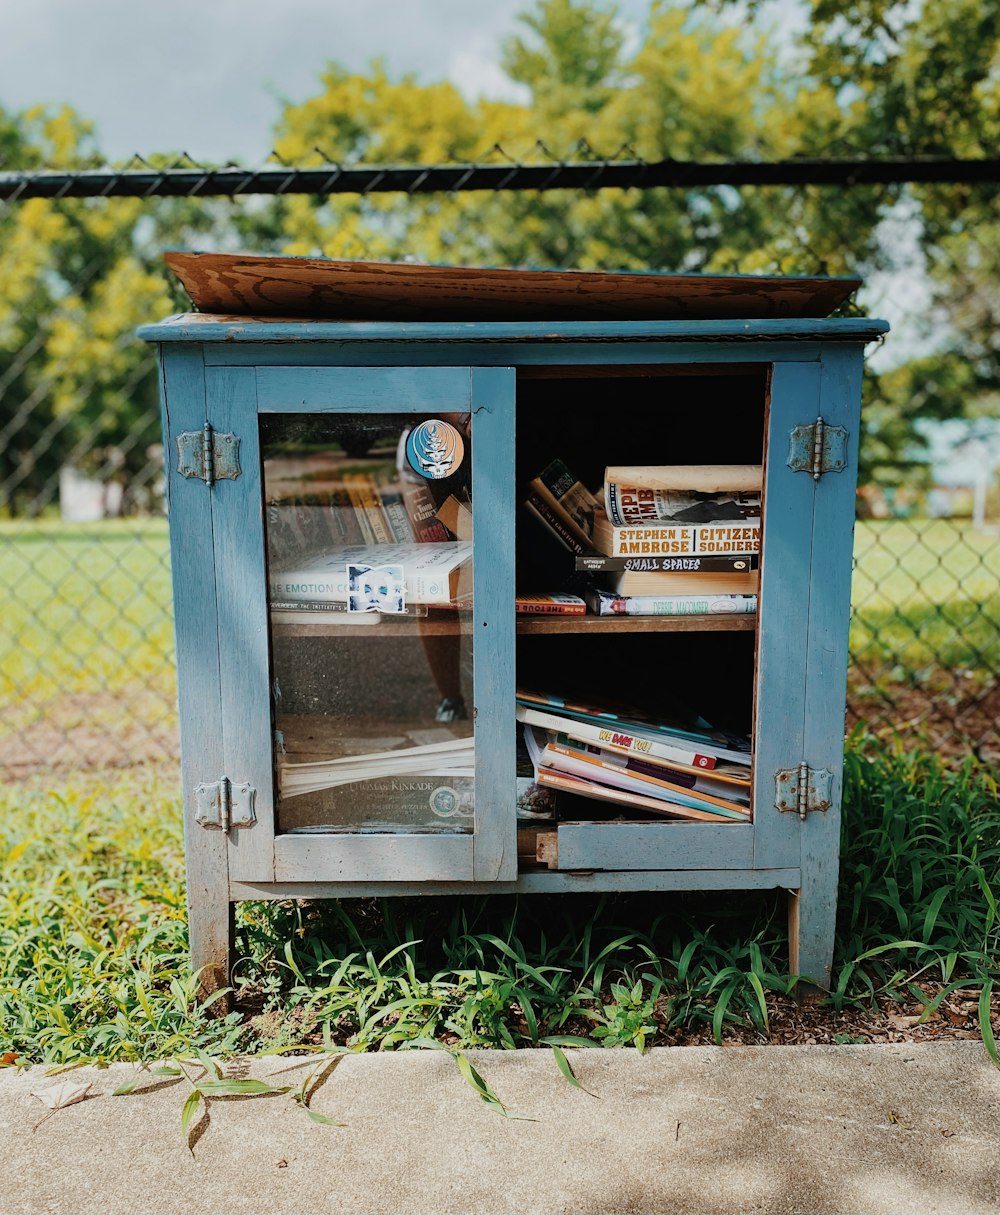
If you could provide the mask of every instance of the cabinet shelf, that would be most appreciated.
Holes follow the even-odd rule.
[[[704,615],[596,616],[556,616],[517,620],[517,633],[521,635],[558,633],[562,634],[691,632],[720,631],[752,632],[756,628],[756,614],[735,615]]]
[[[756,627],[756,615],[705,615],[675,616],[541,616],[537,618],[519,618],[516,623],[517,635],[560,634],[610,634],[725,631],[732,632],[752,632]],[[274,638],[310,637],[315,638],[399,637],[408,635],[437,636],[473,633],[472,619],[466,616],[461,619],[436,619],[430,616],[398,622],[384,616],[377,625],[356,625],[324,622],[296,623],[271,622]]]

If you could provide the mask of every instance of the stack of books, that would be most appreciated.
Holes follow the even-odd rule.
[[[654,720],[633,711],[610,712],[601,707],[526,690],[518,690],[516,719],[524,725],[524,742],[531,757],[536,785],[669,817],[720,823],[746,822],[750,820],[750,740],[714,731]]]
[[[597,553],[577,553],[576,568],[598,575],[598,584],[586,597],[591,610],[601,615],[754,613],[757,606],[762,474],[760,465],[685,465],[644,467],[610,467],[606,469],[603,504],[595,513],[591,539]]]

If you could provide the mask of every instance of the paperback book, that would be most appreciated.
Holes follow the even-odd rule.
[[[687,786],[628,767],[628,759],[610,752],[602,755],[589,750],[564,745],[525,726],[525,740],[538,770],[550,769],[572,777],[652,799],[664,803],[662,812],[685,816],[684,811],[697,811],[699,817],[745,821],[749,818],[749,807],[741,802],[695,790]]]
[[[714,770],[722,760],[748,769],[750,756],[705,742],[693,745],[682,735],[673,735],[662,729],[654,730],[627,725],[623,722],[615,722],[566,716],[553,711],[534,707],[519,700],[516,709],[516,717],[521,723],[535,726],[616,751],[632,752],[642,756],[651,756],[692,771]]]
[[[628,615],[632,616],[651,615],[687,615],[754,614],[757,610],[757,596],[753,594],[725,594],[643,595],[621,596],[609,591],[595,589],[587,592],[586,600],[591,612],[601,616]]]
[[[536,614],[585,615],[588,607],[584,599],[576,595],[564,593],[554,593],[550,594],[518,594],[515,600],[515,609],[517,614]]]
[[[585,547],[590,547],[595,515],[600,506],[598,499],[577,479],[562,460],[556,459],[549,464],[530,482],[530,490],[537,495],[562,517],[567,527]]]
[[[755,554],[745,554],[705,556],[624,556],[614,557],[603,554],[584,554],[576,557],[575,570],[593,573],[696,573],[711,574],[744,573],[757,570],[759,565],[759,556]]]

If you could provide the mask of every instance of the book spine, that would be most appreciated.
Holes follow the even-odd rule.
[[[394,542],[401,543],[411,543],[415,540],[403,499],[402,494],[395,490],[383,490],[381,494],[382,507]]]
[[[366,542],[349,493],[345,488],[330,491],[328,507],[332,534],[336,537],[335,546],[362,544]]]
[[[530,482],[530,488],[546,501],[565,525],[584,545],[587,550],[593,549],[592,538],[596,509],[599,503],[582,484],[574,479],[573,475],[561,460],[555,460]]]
[[[715,756],[671,745],[664,741],[637,736],[623,729],[574,720],[518,704],[516,708],[516,716],[518,721],[562,733],[615,750],[652,755],[693,768],[708,770],[715,768],[717,760]]]
[[[538,493],[532,490],[525,502],[526,507],[555,537],[564,547],[577,554],[591,552],[590,544],[576,535],[556,512],[548,501]]]
[[[586,603],[581,599],[577,600],[567,597],[545,596],[518,596],[515,600],[515,609],[517,613],[577,615],[586,614]]]
[[[420,543],[445,542],[450,540],[449,532],[436,516],[436,505],[428,487],[422,483],[405,483],[403,489],[403,499],[412,529],[414,540]]]
[[[610,466],[605,469],[605,484],[619,483],[647,489],[703,493],[760,492],[763,482],[763,465],[729,465],[624,466]]]
[[[623,597],[600,591],[587,592],[586,600],[592,612],[599,615],[689,615],[754,614],[757,608],[757,595],[715,595],[711,596],[681,595],[664,597],[644,595]]]
[[[741,524],[685,524],[654,526],[615,527],[603,520],[595,531],[595,540],[607,555],[616,557],[733,555],[760,552],[760,520],[749,520]]]
[[[759,555],[746,553],[720,556],[658,556],[638,557],[578,554],[575,563],[575,570],[594,573],[613,572],[635,572],[744,573],[759,569]]]
[[[279,599],[272,599],[269,604],[271,611],[312,611],[320,613],[346,613],[348,609],[346,601],[342,602],[336,601],[318,601]]]
[[[366,536],[366,542],[374,544],[388,544],[394,542],[387,519],[383,511],[378,492],[372,479],[359,477],[345,481],[353,503],[357,517]]]
[[[629,770],[622,764],[617,764],[592,756],[576,755],[564,748],[551,744],[542,751],[542,763],[546,766],[567,771],[571,774],[598,783],[604,783],[642,795],[670,801],[725,817],[747,817],[748,812],[738,805],[688,790],[665,781]]]
[[[701,810],[607,786],[578,777],[562,773],[554,769],[541,767],[538,773],[538,780],[541,784],[599,800],[635,806],[663,814],[702,821],[726,822],[730,820],[719,814]]]

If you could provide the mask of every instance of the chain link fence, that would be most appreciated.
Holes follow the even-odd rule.
[[[290,208],[329,209],[331,191],[343,190],[350,208],[369,202],[380,230],[407,231],[415,195],[434,188],[453,201],[472,188],[512,207],[513,224],[535,204],[558,218],[560,206],[615,191],[638,216],[649,214],[668,189],[690,188],[690,179],[671,161],[674,180],[654,180],[625,150],[616,158],[526,165],[500,160],[504,173],[475,177],[476,166],[446,166],[450,176],[435,186],[432,167],[371,170],[345,183],[341,166],[326,166],[323,180],[298,180],[294,169],[212,171],[193,166],[125,172],[0,175],[0,488],[0,679],[0,775],[7,781],[54,778],[57,774],[170,761],[177,747],[170,580],[154,355],[134,334],[135,325],[187,307],[158,256],[165,246],[272,253],[286,250]],[[952,391],[974,393],[980,420],[960,426],[936,461],[892,437],[901,411],[928,418],[945,416],[933,359],[936,326],[930,282],[942,269],[906,252],[909,236],[900,191],[876,176],[807,177],[800,166],[789,175],[738,182],[741,197],[781,189],[753,205],[782,206],[790,221],[779,265],[748,267],[744,258],[711,268],[813,274],[851,262],[849,231],[825,249],[795,220],[835,195],[864,191],[871,208],[884,207],[903,230],[885,238],[902,249],[894,266],[877,267],[859,302],[867,312],[888,316],[896,330],[886,349],[872,354],[866,394],[866,429],[856,542],[848,722],[879,732],[897,731],[953,756],[1000,761],[1000,506],[997,489],[999,401],[971,375]],[[969,355],[987,383],[1000,351],[1000,306],[995,293],[1000,257],[994,242],[941,244],[967,292],[953,315],[968,318],[969,333],[992,335],[993,345]],[[994,187],[940,182],[921,206],[978,207],[977,219],[1000,216]],[[548,249],[548,265],[593,265],[569,239]],[[713,248],[695,205],[691,209],[691,247]],[[947,425],[925,435],[932,456],[948,436]],[[894,341],[915,360],[888,360]],[[614,268],[614,232],[609,232],[606,268]],[[704,189],[734,190],[719,174]],[[655,267],[691,270],[691,262]]]

